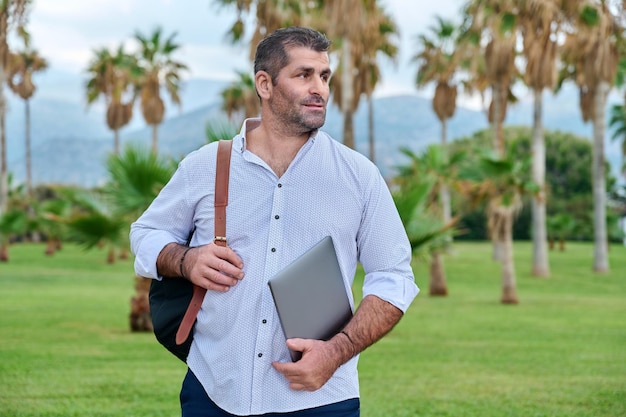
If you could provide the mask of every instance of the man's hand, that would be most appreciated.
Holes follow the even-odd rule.
[[[170,243],[164,247],[157,259],[157,269],[160,275],[168,277],[184,277],[194,284],[209,290],[224,292],[239,282],[244,276],[242,259],[231,249],[211,243],[206,245],[191,248],[175,243]]]
[[[287,345],[290,349],[302,352],[302,358],[296,362],[273,362],[272,365],[278,372],[282,373],[289,382],[291,389],[296,390],[315,391],[322,387],[332,376],[339,366],[348,360],[352,357],[352,348],[342,341],[339,334],[332,339],[326,342],[317,340],[296,338],[287,340]]]
[[[224,292],[228,291],[230,287],[236,285],[244,276],[243,267],[243,263],[239,256],[230,248],[216,245],[212,243],[207,245],[192,248],[187,254],[182,267],[185,277],[195,284],[208,290]]]
[[[302,390],[313,391],[321,388],[341,365],[377,341],[391,330],[403,315],[402,311],[390,303],[372,295],[368,295],[361,302],[354,316],[344,329],[327,342],[307,339],[287,339],[287,345],[290,349],[303,352],[302,359],[294,363],[287,363],[273,362],[274,368],[285,376],[294,390]]]

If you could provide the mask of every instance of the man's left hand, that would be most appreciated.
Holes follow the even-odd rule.
[[[322,387],[332,376],[337,369],[342,363],[340,349],[336,340],[324,341],[295,338],[287,340],[287,346],[292,350],[302,352],[302,358],[296,362],[273,362],[272,365],[277,371],[283,374],[290,384],[290,388],[294,390],[315,391]]]

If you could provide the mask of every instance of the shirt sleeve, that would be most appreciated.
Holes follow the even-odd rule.
[[[359,254],[359,260],[365,269],[365,277],[363,287],[363,296],[374,295],[390,303],[405,312],[419,292],[411,266],[412,251],[407,235],[390,192],[382,177],[378,172],[373,177],[369,197],[365,203],[365,207],[361,229],[358,236]]]
[[[183,160],[170,180],[145,212],[131,225],[130,232],[131,249],[135,256],[134,268],[137,275],[150,278],[161,279],[157,272],[156,261],[159,254],[166,245],[172,242],[185,243],[193,227],[193,221],[194,213],[186,197],[188,188],[185,172],[185,165]]]

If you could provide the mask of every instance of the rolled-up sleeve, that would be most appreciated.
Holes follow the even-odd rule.
[[[365,277],[363,287],[363,296],[374,295],[390,303],[405,312],[419,292],[411,266],[412,250],[405,230],[390,192],[382,177],[378,175],[372,179],[373,185],[365,206],[361,231],[359,235],[359,257],[365,271]]]
[[[150,278],[160,279],[157,271],[156,262],[158,255],[165,246],[172,242],[185,243],[193,226],[193,212],[186,197],[187,193],[187,182],[185,178],[184,164],[181,162],[178,169],[147,210],[130,227],[130,239],[131,249],[135,257],[134,268],[137,275]]]

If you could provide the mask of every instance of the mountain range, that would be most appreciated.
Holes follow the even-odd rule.
[[[90,187],[104,183],[107,178],[105,162],[113,147],[113,133],[105,126],[105,106],[100,102],[88,108],[78,88],[65,88],[62,82],[54,84],[55,94],[50,94],[51,86],[41,98],[36,95],[30,100],[33,180],[34,184],[51,183],[86,186]],[[376,162],[384,176],[392,176],[394,167],[406,162],[398,148],[405,147],[418,151],[427,145],[440,141],[440,124],[432,109],[430,99],[414,94],[375,98],[373,102]],[[180,111],[171,102],[166,103],[166,118],[159,128],[159,152],[163,155],[179,158],[206,143],[206,124],[218,120],[224,121],[225,117],[220,108],[220,92],[227,84],[219,81],[194,79],[186,82],[181,93],[183,107]],[[546,129],[571,132],[583,137],[590,137],[593,126],[582,122],[578,105],[578,92],[572,88],[562,90],[558,95],[544,94],[544,125]],[[7,93],[9,111],[6,118],[8,167],[19,183],[25,179],[24,114],[24,102]],[[451,140],[469,135],[488,126],[484,112],[459,106],[453,118],[448,122],[448,136]],[[150,147],[151,131],[143,121],[140,110],[136,108],[132,123],[121,130],[122,145],[129,143]],[[532,120],[532,100],[523,99],[509,108],[505,124],[510,125],[530,125]],[[355,115],[354,123],[357,150],[368,155],[367,106],[364,101]],[[323,129],[335,138],[341,139],[342,119],[337,107],[329,106],[326,123]],[[606,154],[616,174],[621,158],[618,144],[612,140],[607,132]]]

